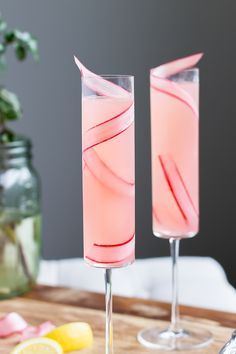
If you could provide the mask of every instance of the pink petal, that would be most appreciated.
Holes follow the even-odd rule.
[[[0,338],[3,338],[20,332],[24,330],[28,325],[27,322],[18,314],[13,312],[11,313],[10,313],[0,319]]]

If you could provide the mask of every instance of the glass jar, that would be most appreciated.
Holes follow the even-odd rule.
[[[37,278],[41,249],[41,228],[40,205],[40,197],[39,178],[31,162],[31,141],[23,137],[16,137],[14,141],[0,144],[0,299],[22,294],[31,288]]]

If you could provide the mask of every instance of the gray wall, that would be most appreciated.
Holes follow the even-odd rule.
[[[201,66],[201,230],[198,236],[193,239],[182,242],[182,253],[186,255],[212,256],[219,260],[225,268],[231,281],[236,285],[235,235],[236,181],[235,155],[236,107],[235,103],[236,59],[235,22],[236,2],[224,0],[145,0],[43,0],[39,1],[25,0],[0,0],[0,8],[10,25],[31,31],[39,38],[41,58],[40,64],[36,64],[30,59],[26,64],[18,64],[9,54],[9,69],[1,80],[10,88],[18,92],[24,107],[24,117],[20,122],[14,125],[15,129],[30,136],[34,143],[35,164],[41,175],[43,184],[44,243],[43,254],[45,258],[73,257],[82,255],[81,175],[80,106],[80,75],[73,62],[73,53],[77,54],[86,65],[96,72],[103,73],[131,73],[135,75],[136,85],[136,135],[137,169],[137,257],[168,255],[168,242],[154,239],[151,229],[150,174],[149,87],[148,78],[149,68],[174,58],[200,51],[206,52]]]

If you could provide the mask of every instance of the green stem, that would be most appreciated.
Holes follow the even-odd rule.
[[[27,263],[22,244],[18,240],[18,247],[21,263],[23,270],[25,275],[28,280],[28,281],[31,286],[34,282],[33,276],[31,274],[28,266]]]
[[[7,238],[14,244],[19,247],[18,248],[19,256],[22,268],[25,275],[28,280],[29,284],[33,284],[34,282],[33,276],[32,276],[28,266],[23,247],[14,230],[9,225],[5,225],[4,227],[3,225],[3,230]]]

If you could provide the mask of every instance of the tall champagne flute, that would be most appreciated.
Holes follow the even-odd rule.
[[[172,305],[171,324],[167,329],[159,328],[144,329],[138,335],[139,341],[144,345],[151,348],[160,348],[166,350],[189,350],[209,344],[211,340],[211,334],[207,331],[196,327],[191,323],[184,329],[179,320],[177,270],[179,250],[179,243],[181,239],[193,237],[198,233],[199,217],[199,196],[198,185],[199,163],[198,151],[199,141],[198,133],[199,129],[199,111],[198,107],[199,93],[199,70],[194,67],[201,58],[202,54],[197,54],[192,56],[174,61],[151,70],[150,76],[151,114],[152,165],[152,199],[153,221],[153,232],[156,237],[169,239],[172,261]]]
[[[122,267],[132,263],[135,257],[134,251],[135,241],[135,207],[134,162],[134,100],[133,77],[122,75],[106,75],[98,76],[88,71],[77,61],[82,73],[82,148],[83,170],[83,213],[84,235],[84,259],[91,266],[105,269],[106,311],[106,354],[113,354],[112,311],[112,286],[111,281],[112,269]]]

